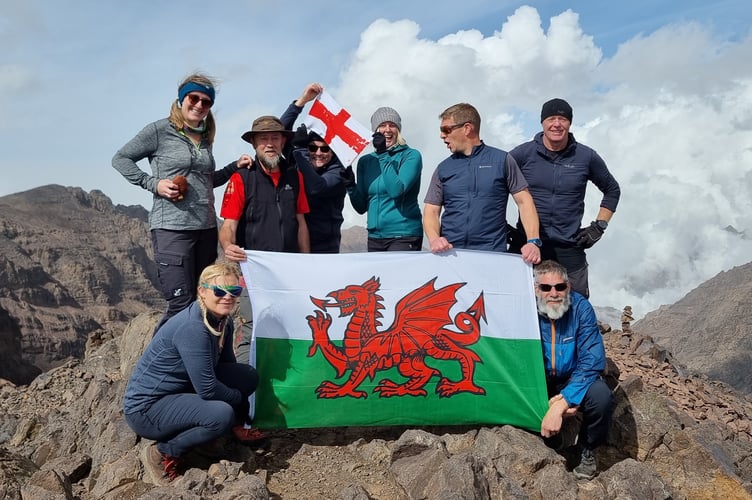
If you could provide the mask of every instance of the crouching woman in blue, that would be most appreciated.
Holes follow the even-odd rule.
[[[237,363],[233,351],[233,324],[231,315],[242,289],[239,285],[239,271],[234,264],[214,264],[205,268],[199,277],[198,298],[185,309],[171,318],[158,330],[135,367],[124,396],[124,418],[135,434],[157,442],[146,448],[142,458],[147,475],[157,484],[164,484],[181,473],[181,457],[195,446],[211,441],[231,431],[241,440],[250,432],[241,425],[248,412],[248,397],[258,386],[258,375],[251,365]]]

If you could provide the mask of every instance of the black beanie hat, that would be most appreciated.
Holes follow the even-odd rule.
[[[572,107],[564,100],[559,98],[554,98],[543,104],[541,112],[541,123],[547,118],[553,116],[562,116],[566,118],[571,122],[573,115]]]

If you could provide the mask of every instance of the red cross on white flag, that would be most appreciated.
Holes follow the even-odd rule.
[[[340,106],[326,91],[322,91],[314,101],[304,122],[307,128],[321,136],[332,149],[344,167],[350,165],[360,153],[371,141],[371,131],[352,117],[349,112]]]

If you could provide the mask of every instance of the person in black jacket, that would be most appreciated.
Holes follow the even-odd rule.
[[[601,239],[616,209],[621,194],[619,184],[608,169],[603,159],[591,148],[577,141],[570,131],[573,115],[572,107],[563,99],[555,98],[544,103],[541,110],[541,120],[542,130],[530,141],[515,147],[509,153],[516,161],[529,187],[540,220],[541,258],[555,260],[567,269],[572,289],[589,298],[588,265],[585,252]],[[590,181],[604,194],[595,219],[588,225],[581,227],[585,209],[586,189]],[[519,253],[520,244],[526,240],[523,229],[518,221],[516,232],[511,226],[510,251]]]
[[[311,253],[339,253],[341,238],[341,226],[344,220],[342,215],[346,193],[344,181],[344,167],[329,145],[316,132],[309,132],[304,125],[300,125],[293,137],[287,157],[292,156],[295,164],[303,176],[310,210],[305,216],[309,232]],[[306,104],[314,99],[324,90],[319,83],[312,83],[306,86],[301,96],[290,104],[279,120],[290,130]]]

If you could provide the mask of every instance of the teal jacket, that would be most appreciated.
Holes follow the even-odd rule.
[[[422,163],[422,158],[420,152],[405,145],[395,145],[382,154],[371,153],[358,160],[356,177],[357,183],[348,188],[348,194],[353,207],[360,214],[367,213],[367,226],[369,238],[417,237],[423,234],[422,217],[418,201]]]

